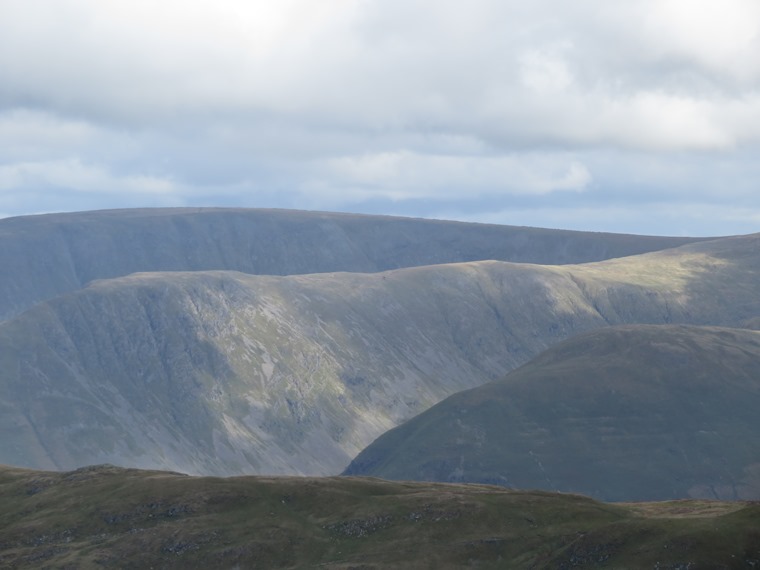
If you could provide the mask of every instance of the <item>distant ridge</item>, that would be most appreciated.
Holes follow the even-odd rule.
[[[738,499],[760,500],[760,332],[728,328],[640,325],[604,328],[572,338],[553,347],[499,381],[454,395],[376,440],[353,461],[344,474],[377,476],[391,479],[497,483],[518,488],[533,488],[586,494],[608,501],[633,501],[683,498]]]
[[[117,277],[136,272],[171,271],[232,270],[253,274],[288,275],[339,271],[372,272],[414,266],[493,259],[506,261],[548,264],[581,263],[663,249],[697,241],[693,238],[633,236],[378,216],[282,210],[216,208],[112,210],[31,216],[0,219],[0,321],[18,314],[34,304],[80,288],[92,280]]]

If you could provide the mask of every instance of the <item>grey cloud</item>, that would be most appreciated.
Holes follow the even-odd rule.
[[[279,2],[221,0],[214,3],[73,0],[5,1],[0,8],[0,213],[108,205],[238,204],[327,209],[361,208],[413,215],[483,216],[516,207],[559,226],[559,212],[625,209],[643,228],[652,227],[647,211],[655,201],[681,205],[694,216],[692,233],[701,233],[697,206],[731,198],[736,209],[715,214],[728,227],[759,212],[755,162],[760,133],[760,6],[748,0],[695,4],[681,0],[639,0],[627,3],[474,0],[466,5],[450,0]]]
[[[206,114],[236,122],[239,114],[283,115],[300,123],[312,121],[370,129],[420,129],[427,125],[448,130],[477,130],[487,124],[505,139],[554,138],[562,143],[616,142],[647,146],[647,139],[626,132],[636,125],[657,125],[663,118],[648,106],[694,100],[696,115],[744,98],[758,85],[760,71],[751,66],[737,74],[750,78],[748,87],[714,99],[695,92],[691,83],[686,93],[672,90],[673,76],[698,77],[709,84],[716,69],[730,69],[735,57],[757,46],[753,40],[742,50],[717,49],[724,59],[706,57],[710,52],[697,42],[672,42],[666,21],[660,27],[649,22],[648,13],[663,3],[632,2],[625,21],[600,2],[583,2],[569,9],[558,2],[540,1],[527,6],[516,2],[478,1],[463,8],[460,2],[338,2],[312,22],[296,19],[292,27],[276,26],[268,39],[256,41],[256,12],[265,4],[220,3],[232,10],[224,20],[216,9],[187,9],[187,3],[165,2],[154,17],[144,2],[108,4],[65,0],[47,3],[48,11],[16,2],[3,27],[0,66],[8,80],[1,89],[6,102],[37,101],[39,105],[104,120],[182,123],[189,114],[196,120]],[[160,20],[174,9],[175,19]],[[631,80],[639,75],[649,79],[645,82]],[[688,142],[676,138],[675,147]],[[236,22],[240,17],[250,30]]]

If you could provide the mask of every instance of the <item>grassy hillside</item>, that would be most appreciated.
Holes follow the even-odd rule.
[[[551,264],[593,261],[677,246],[695,240],[688,238],[665,238],[551,230],[402,218],[278,210],[228,209],[184,209],[105,210],[100,211],[0,219],[0,321],[12,317],[38,302],[80,288],[91,280],[117,277],[136,272],[165,271],[234,270],[254,274],[286,275],[336,271],[369,272],[422,265],[490,259]]]
[[[0,462],[33,467],[65,469],[101,462],[202,474],[335,474],[376,437],[453,393],[497,379],[554,344],[579,333],[615,323],[682,323],[736,325],[760,314],[757,273],[760,263],[757,235],[690,245],[674,250],[584,265],[552,266],[486,262],[420,267],[373,274],[325,274],[283,277],[255,276],[229,272],[151,273],[95,282],[85,289],[39,305],[0,326]]]
[[[499,381],[455,395],[376,440],[355,459],[345,473],[371,475],[395,479],[490,482],[521,488],[533,488],[582,493],[606,500],[620,501],[683,498],[760,499],[760,332],[710,327],[637,326],[606,328],[575,337],[552,348]]]
[[[513,569],[570,568],[750,568],[760,565],[760,507],[756,504],[691,501],[658,504],[608,505],[575,495],[509,491],[498,487],[389,482],[375,479],[195,478],[168,473],[131,470],[102,466],[65,473],[38,472],[0,467],[0,566],[11,568],[317,568],[509,568]]]

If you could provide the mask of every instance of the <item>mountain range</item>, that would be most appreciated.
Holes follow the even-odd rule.
[[[215,208],[173,208],[100,211],[53,214],[0,219],[0,321],[10,318],[34,304],[80,288],[95,279],[112,278],[137,272],[231,270],[254,274],[284,275],[342,271],[371,272],[415,266],[489,259],[550,264],[587,262],[656,250],[692,242],[693,238],[653,237],[567,231],[378,216],[275,210]]]
[[[376,438],[407,421],[426,421],[425,410],[463,390],[501,386],[506,375],[517,368],[541,370],[560,343],[586,333],[618,335],[619,325],[660,325],[635,329],[639,339],[675,330],[710,336],[712,329],[671,329],[661,325],[753,328],[760,317],[757,274],[760,267],[760,235],[707,239],[642,237],[365,216],[279,211],[184,209],[92,212],[0,220],[2,315],[0,336],[0,463],[64,471],[97,462],[206,475],[335,475]],[[727,470],[733,479],[699,479],[673,486],[671,471],[664,472],[670,491],[645,497],[720,496],[745,496],[755,479],[741,479],[745,456],[756,451],[751,428],[735,435],[743,450]],[[559,489],[559,477],[518,476],[496,468],[479,472],[467,458],[460,478]],[[432,476],[410,460],[406,470],[382,475],[456,480],[459,467],[448,457]],[[618,500],[640,497],[622,487],[603,489],[590,477],[586,487],[574,481],[569,489]],[[385,438],[405,433],[406,426],[390,433],[356,459],[349,473],[385,462],[373,459]],[[575,360],[594,370],[596,358],[614,360],[614,354],[580,351]],[[640,407],[658,409],[654,392],[641,389]],[[736,332],[737,351],[751,332]],[[419,452],[419,461],[436,460]],[[642,348],[641,362],[650,362]]]

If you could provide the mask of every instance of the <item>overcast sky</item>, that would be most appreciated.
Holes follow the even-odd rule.
[[[0,217],[42,212],[147,206],[219,206],[278,207],[402,215],[561,228],[678,235],[720,235],[760,231],[760,3],[756,0],[519,0],[107,0],[0,0]]]

